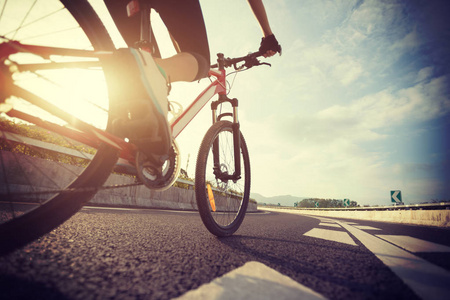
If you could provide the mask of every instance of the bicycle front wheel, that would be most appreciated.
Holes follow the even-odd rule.
[[[44,235],[72,216],[91,198],[107,179],[118,157],[118,150],[108,145],[97,142],[85,131],[72,128],[79,120],[102,130],[109,130],[109,103],[102,65],[98,58],[78,58],[65,53],[63,49],[112,51],[114,46],[102,23],[86,0],[38,0],[34,1],[0,1],[0,194],[0,256],[8,253]],[[26,45],[31,49],[48,49],[48,55],[37,54],[31,50],[24,51],[22,45]],[[64,112],[55,115],[55,110],[48,107]],[[71,116],[66,118],[60,115]]]
[[[196,167],[195,186],[196,199],[200,215],[203,222],[207,229],[213,234],[220,237],[232,235],[240,226],[244,218],[248,205],[250,190],[250,164],[248,150],[242,133],[240,133],[240,148],[241,178],[238,180],[222,180],[218,178],[218,169],[221,173],[234,174],[235,168],[233,134],[232,123],[228,121],[219,121],[212,126],[206,134],[201,144],[198,155]],[[213,147],[218,150],[213,152]]]

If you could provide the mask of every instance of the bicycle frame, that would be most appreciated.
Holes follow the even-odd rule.
[[[0,94],[0,102],[10,95],[20,97],[62,119],[66,121],[81,132],[49,122],[13,109],[7,110],[6,114],[57,132],[69,138],[97,148],[102,143],[106,143],[120,150],[120,164],[130,166],[129,162],[134,160],[137,147],[112,134],[97,128],[74,117],[46,100],[15,85],[4,73],[0,71],[0,80],[3,84],[4,93]],[[207,88],[203,90],[195,100],[170,124],[174,139],[179,135],[201,110],[216,94],[220,98],[211,104],[213,124],[225,116],[233,116],[233,134],[235,161],[235,171],[234,175],[217,173],[218,179],[229,180],[238,180],[241,174],[240,165],[240,133],[237,109],[238,105],[237,99],[230,99],[226,96],[227,92],[226,83],[226,74],[224,64],[224,54],[218,54],[218,70],[213,69],[209,70],[209,76],[216,78]],[[23,52],[30,53],[46,58],[52,55],[63,55],[79,57],[87,57],[103,59],[114,53],[111,52],[99,52],[87,50],[81,50],[38,46],[22,44],[18,42],[0,44],[0,58],[5,58],[12,54]],[[29,64],[19,66],[19,71],[34,71],[42,69],[83,68],[99,66],[99,62],[80,61],[82,62]],[[233,113],[217,116],[217,105],[228,102],[233,106]],[[213,149],[215,166],[220,167],[218,143],[214,144]],[[0,64],[0,68],[7,67]]]
[[[235,165],[235,170],[234,174],[223,174],[220,170],[220,161],[218,137],[217,138],[213,145],[214,169],[215,169],[214,173],[218,179],[225,180],[239,180],[241,175],[240,154],[240,127],[238,117],[238,99],[230,99],[226,96],[227,92],[226,85],[226,76],[224,64],[224,55],[220,53],[218,55],[218,62],[219,70],[210,69],[209,75],[218,78],[210,84],[191,104],[171,125],[174,138],[176,138],[179,134],[210,100],[215,94],[219,96],[217,101],[212,102],[211,106],[212,114],[212,120],[213,124],[220,120],[221,117],[230,116],[233,118],[233,138]],[[217,116],[217,106],[225,102],[229,102],[233,108],[233,113],[231,114],[227,113]]]

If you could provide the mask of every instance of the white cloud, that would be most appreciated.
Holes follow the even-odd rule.
[[[258,122],[254,120],[251,126],[245,120],[245,130],[252,133],[247,139],[252,150],[252,159],[256,161],[254,179],[259,191],[269,196],[274,187],[284,188],[299,196],[332,197],[348,197],[349,193],[361,203],[388,204],[388,190],[400,188],[412,193],[406,198],[415,202],[428,200],[437,189],[438,180],[426,178],[435,171],[426,164],[390,163],[390,152],[380,152],[379,146],[396,137],[391,129],[396,127],[437,118],[450,112],[450,100],[445,95],[445,89],[448,78],[444,77],[419,83],[412,87],[393,91],[388,89],[358,99],[347,104],[333,105],[312,114],[307,112],[289,111],[282,115],[274,115]],[[423,173],[420,179],[404,178],[409,174]],[[362,146],[367,142],[376,143],[374,149]],[[390,135],[382,134],[384,129],[390,129]]]
[[[346,106],[340,105],[335,105],[319,112],[316,116],[316,121],[322,128],[324,119],[332,120],[333,129],[339,128],[343,131],[350,130],[355,138],[358,139],[358,134],[353,134],[363,130],[365,134],[369,131],[387,127],[400,125],[406,122],[425,121],[440,117],[450,112],[450,100],[445,91],[449,77],[440,77],[432,80],[426,83],[419,83],[415,86],[397,91],[392,91],[387,89],[377,93],[366,96],[353,102]],[[347,128],[341,125],[348,125],[350,122],[341,122],[344,120],[353,120],[353,128]],[[314,122],[310,125],[315,126]]]
[[[284,49],[283,56],[269,59],[273,68],[258,68],[239,75],[231,97],[237,96],[241,101],[240,118],[244,135],[250,149],[253,191],[266,195],[293,194],[299,196],[350,198],[364,204],[389,204],[389,189],[402,189],[405,199],[429,200],[432,196],[423,192],[438,186],[439,180],[435,181],[430,174],[434,171],[417,161],[417,157],[393,160],[394,156],[408,157],[410,149],[391,148],[392,141],[410,138],[403,135],[412,126],[449,114],[448,77],[432,78],[439,67],[416,64],[418,59],[409,61],[412,51],[426,42],[420,35],[420,23],[405,13],[405,3],[400,1],[325,1],[307,0],[302,2],[277,0],[267,2],[269,17],[273,17],[272,26]],[[417,131],[427,130],[419,127]]]
[[[422,68],[417,74],[415,82],[421,82],[421,81],[430,79],[433,73],[433,67],[424,67],[426,68]]]
[[[360,63],[348,56],[336,65],[332,73],[334,78],[341,82],[344,86],[348,86],[360,77],[363,71]]]
[[[413,50],[419,46],[420,46],[421,42],[419,36],[418,36],[416,28],[415,28],[410,32],[409,32],[401,39],[400,39],[391,45],[390,49],[393,51],[400,51],[401,53]]]

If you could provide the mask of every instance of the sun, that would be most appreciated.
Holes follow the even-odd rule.
[[[109,108],[108,91],[103,71],[100,67],[84,68],[62,68],[55,69],[41,69],[31,71],[15,72],[12,75],[14,84],[34,94],[48,102],[69,113],[78,119],[95,126],[104,129],[107,121]],[[31,54],[17,54],[11,58],[11,68],[14,69],[15,64],[20,71],[20,67],[30,63],[46,65],[51,62],[61,62],[61,58],[51,56],[50,60],[37,57]],[[19,99],[13,98],[7,100],[12,103],[15,109],[35,115],[53,122],[60,123],[53,118],[49,119],[48,115],[41,111],[35,106]],[[79,58],[71,58],[71,61],[79,61]],[[67,57],[63,59],[67,61]]]

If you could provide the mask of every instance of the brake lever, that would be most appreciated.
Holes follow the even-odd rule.
[[[271,64],[266,62],[261,62],[255,57],[250,58],[252,59],[247,59],[242,65],[238,66],[236,65],[238,64],[234,63],[233,66],[235,70],[240,70],[245,67],[247,69],[249,69],[253,67],[254,66],[265,65],[269,65],[267,66],[271,67]]]

